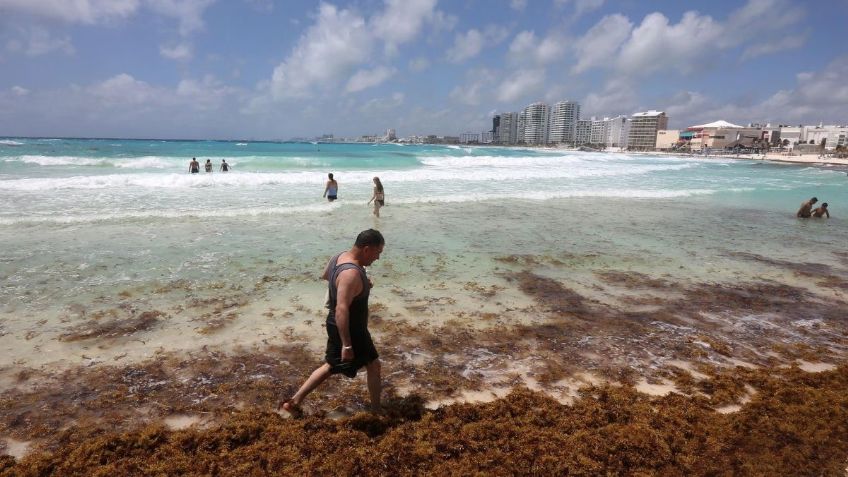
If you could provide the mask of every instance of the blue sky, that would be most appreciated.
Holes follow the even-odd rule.
[[[848,0],[813,1],[749,0],[703,2],[611,0],[376,0],[322,2],[285,0],[0,0],[0,135],[114,137],[283,139],[332,133],[340,137],[379,133],[394,127],[400,136],[489,130],[494,112],[517,111],[533,101],[578,100],[582,105],[582,116],[610,116],[650,109],[666,110],[672,129],[722,119],[737,123],[765,122],[789,124],[848,123]]]

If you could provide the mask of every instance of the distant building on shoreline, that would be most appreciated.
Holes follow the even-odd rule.
[[[630,123],[630,129],[628,135],[628,144],[627,148],[630,150],[652,150],[656,147],[657,137],[657,131],[667,129],[668,119],[665,112],[653,110],[638,113],[631,114]]]
[[[522,111],[523,123],[523,135],[520,135],[525,144],[536,145],[546,145],[549,141],[550,111],[550,107],[546,104],[542,102],[537,102],[529,105]]]
[[[551,111],[550,130],[549,139],[550,143],[564,144],[562,143],[574,144],[575,140],[576,128],[577,121],[580,116],[580,104],[575,101],[562,101],[555,103]]]

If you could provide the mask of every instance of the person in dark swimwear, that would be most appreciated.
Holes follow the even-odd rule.
[[[200,165],[196,158],[192,158],[192,159],[189,165],[189,172],[192,173],[199,173],[199,169]]]
[[[332,173],[328,173],[328,180],[326,183],[325,190],[323,196],[327,198],[330,203],[337,199],[338,187],[338,183],[334,178]]]
[[[823,216],[830,218],[828,208],[828,203],[823,203],[821,206],[812,210],[812,217],[819,218]]]
[[[213,172],[213,164],[212,164],[210,159],[207,159],[207,160],[205,164],[205,172],[209,173]]]
[[[230,167],[230,165],[226,163],[226,160],[222,160],[222,162],[220,166],[220,171],[224,172],[228,172]]]
[[[816,197],[812,197],[811,199],[802,203],[796,215],[797,217],[802,218],[807,218],[811,217],[811,213],[812,207],[818,200]]]
[[[330,306],[326,322],[327,342],[324,364],[315,369],[293,396],[281,404],[281,409],[291,414],[299,414],[301,405],[306,396],[332,375],[341,374],[352,379],[360,368],[365,367],[372,410],[378,413],[381,407],[381,368],[379,357],[368,329],[368,301],[371,285],[364,268],[380,258],[385,242],[381,233],[373,228],[360,233],[351,249],[333,256],[327,265],[322,278],[328,280]]]
[[[385,201],[384,190],[380,180],[378,177],[374,177],[373,181],[375,185],[373,191],[372,197],[367,204],[370,204],[373,200],[374,204],[373,213],[376,217],[380,217],[380,208],[385,205]]]

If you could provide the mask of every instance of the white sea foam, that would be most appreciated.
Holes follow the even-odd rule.
[[[324,179],[324,173],[302,171],[298,172],[265,173],[253,172],[231,172],[226,174],[142,173],[95,175],[54,178],[35,178],[0,181],[0,190],[30,191],[64,189],[96,189],[116,187],[170,188],[214,187],[221,186],[238,187],[247,186],[251,187],[282,184],[322,184]],[[625,177],[656,172],[678,170],[688,168],[688,164],[665,165],[639,165],[585,168],[555,168],[547,167],[519,168],[428,168],[411,171],[382,171],[379,176],[385,181],[396,183],[421,182],[496,182],[547,179],[574,179],[598,177]],[[338,177],[348,184],[371,183],[374,173],[370,171],[348,171]]]
[[[32,155],[25,155],[12,157],[5,159],[6,162],[21,162],[29,164],[36,164],[42,166],[108,166],[120,168],[139,169],[156,168],[154,169],[168,168],[172,168],[178,165],[182,166],[183,161],[181,157],[177,163],[173,158],[154,156],[147,156],[135,158],[96,158],[77,156],[54,156]]]
[[[21,146],[25,144],[23,143],[12,140],[0,140],[0,145],[13,146]]]

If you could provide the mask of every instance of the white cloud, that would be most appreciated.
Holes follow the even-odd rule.
[[[509,32],[507,28],[494,25],[488,25],[482,32],[476,29],[472,29],[463,34],[456,34],[453,46],[448,50],[446,56],[449,61],[455,63],[459,63],[476,56],[486,47],[490,47],[501,43],[508,36]]]
[[[537,94],[545,84],[546,77],[546,73],[544,69],[523,69],[514,73],[498,86],[496,96],[498,101],[503,102],[510,102]]]
[[[345,87],[345,91],[349,93],[356,92],[379,85],[396,73],[397,69],[390,67],[380,66],[371,70],[360,69],[352,76]]]
[[[510,0],[510,8],[511,8],[518,11],[522,11],[526,8],[528,1],[529,0]]]
[[[116,105],[128,105],[149,104],[162,98],[155,90],[155,89],[146,82],[137,80],[129,74],[122,73],[99,83],[97,83],[87,88],[87,92],[101,104],[109,106]]]
[[[635,90],[627,78],[616,78],[608,80],[601,92],[594,92],[587,95],[581,102],[581,116],[607,116],[611,117],[620,114],[630,114],[636,111],[638,104],[638,96]]]
[[[160,55],[166,58],[174,60],[182,61],[191,59],[193,55],[193,49],[191,45],[187,43],[182,43],[169,47],[162,45],[160,47]]]
[[[274,8],[274,4],[273,0],[243,0],[248,4],[257,11],[265,13],[269,13],[273,12]]]
[[[411,71],[418,72],[422,71],[430,67],[430,62],[427,58],[419,57],[409,61],[408,66]]]
[[[704,57],[692,53],[701,50],[707,45],[716,45],[723,34],[721,26],[708,16],[702,16],[695,12],[685,12],[680,22],[674,25],[669,24],[669,19],[662,14],[657,12],[647,15],[639,26],[633,30],[631,38],[623,47],[618,62],[619,68],[625,72],[635,74],[645,74],[665,69],[678,69],[685,73],[692,72]]]
[[[69,55],[73,54],[75,50],[69,37],[57,38],[53,37],[47,29],[38,26],[34,26],[28,29],[21,29],[20,33],[24,38],[16,38],[8,41],[6,45],[7,51],[14,53],[20,53],[30,56],[40,56],[55,51],[61,51]]]
[[[623,74],[648,74],[660,71],[675,70],[687,74],[712,65],[722,51],[741,46],[752,40],[758,41],[745,55],[751,55],[764,50],[763,43],[780,43],[786,37],[786,30],[804,16],[804,10],[784,0],[751,0],[735,11],[729,12],[725,22],[716,21],[712,17],[693,11],[686,12],[678,24],[671,24],[666,16],[657,12],[647,15],[639,26],[634,29],[629,39],[621,49],[616,65]],[[709,56],[692,54],[707,47],[712,50]],[[788,41],[790,47],[798,43],[798,39]]]
[[[509,55],[513,61],[521,63],[535,63],[541,65],[547,65],[557,60],[564,54],[566,42],[557,32],[553,32],[541,40],[537,39],[534,31],[523,31],[516,35],[509,47]]]
[[[755,44],[746,48],[741,58],[743,60],[765,55],[772,54],[787,50],[801,48],[806,42],[808,36],[805,34],[787,36],[777,41]]]
[[[179,22],[179,30],[181,35],[186,36],[195,31],[202,29],[204,25],[202,17],[204,12],[215,0],[145,0],[148,7],[153,11],[161,15],[177,19]]]
[[[27,89],[16,85],[11,88],[11,91],[14,95],[19,96],[25,96],[29,94],[31,92]]]
[[[118,18],[125,18],[134,14],[139,6],[139,0],[0,0],[0,11],[14,12],[50,18],[73,23],[93,24]]]
[[[350,10],[339,10],[333,5],[321,4],[316,22],[299,40],[297,45],[287,59],[275,68],[272,78],[271,91],[275,99],[308,97],[317,89],[324,88],[336,84],[346,77],[360,64],[368,60],[373,50],[374,41],[364,19]]]
[[[454,45],[448,50],[447,55],[448,60],[455,63],[459,63],[475,56],[482,50],[484,43],[484,35],[476,29],[472,29],[464,34],[457,34],[455,38]]]
[[[405,98],[404,93],[396,92],[389,97],[383,98],[377,98],[370,100],[358,109],[362,112],[362,113],[372,115],[386,112],[392,110],[394,110],[403,105]]]
[[[561,8],[570,3],[574,3],[574,18],[579,17],[587,13],[598,9],[603,5],[605,0],[555,0],[555,5]]]
[[[370,23],[376,37],[385,41],[387,52],[394,53],[398,45],[408,42],[417,36],[425,22],[433,19],[434,11],[437,0],[385,0],[386,8],[383,12],[371,18]]]
[[[492,86],[495,82],[496,76],[493,72],[486,69],[471,69],[466,74],[467,84],[457,86],[450,92],[449,97],[453,102],[473,106],[477,106],[488,100],[485,96],[488,96],[492,90]]]
[[[585,35],[576,42],[574,46],[578,60],[577,64],[572,69],[572,73],[580,73],[596,66],[609,65],[619,48],[627,39],[630,35],[633,25],[626,17],[620,14],[612,14],[604,17],[595,25],[587,31]]]

